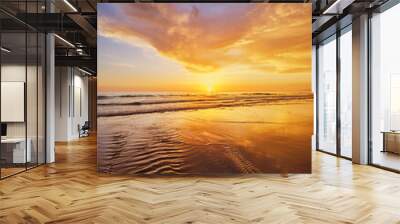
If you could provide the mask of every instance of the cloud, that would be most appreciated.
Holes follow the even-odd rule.
[[[206,73],[216,71],[240,63],[255,69],[259,69],[271,74],[279,74],[283,73],[298,74],[310,73],[311,65],[311,7],[307,4],[163,4],[141,3],[139,4],[114,4],[119,13],[104,13],[106,8],[100,10],[99,23],[99,33],[103,36],[120,40],[137,46],[154,48],[161,55],[176,61],[181,64],[189,71],[199,73]]]

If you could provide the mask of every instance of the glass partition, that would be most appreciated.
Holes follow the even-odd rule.
[[[333,36],[319,45],[318,50],[318,149],[324,151],[331,153],[336,153],[336,83],[336,36]]]
[[[400,66],[398,52],[400,52],[400,34],[397,29],[400,18],[400,3],[384,12],[373,16],[371,20],[372,57],[371,90],[371,131],[370,129],[372,142],[371,155],[371,162],[376,165],[396,170],[400,170],[400,73]]]
[[[4,178],[37,166],[41,164],[45,163],[45,57],[46,59],[45,46],[46,42],[44,34],[7,14],[0,12],[0,45],[1,49],[0,66],[0,88],[1,92],[0,103],[1,138],[0,151],[0,179]],[[0,2],[0,7],[6,7],[10,10],[15,10],[16,13],[34,13],[43,12],[44,1],[9,1],[7,2]]]
[[[37,130],[37,160],[38,164],[44,164],[46,160],[46,155],[45,146],[46,148],[45,139],[45,123],[46,125],[45,116],[46,112],[45,111],[46,87],[45,80],[46,82],[45,75],[46,56],[45,47],[46,43],[45,34],[41,33],[38,33],[38,53],[37,76]]]
[[[38,37],[37,33],[32,32],[28,32],[27,35],[27,86],[26,104],[27,104],[26,110],[27,112],[27,150],[30,151],[29,155],[30,157],[27,166],[28,168],[33,167],[37,165],[38,155],[38,143],[37,139],[38,129],[38,104],[37,100],[38,96],[38,90],[37,86],[38,82],[38,65],[37,67],[38,59],[38,51],[37,47],[38,43]]]
[[[2,177],[6,177],[25,170],[26,168],[26,162],[30,162],[31,152],[27,143],[26,138],[27,131],[26,120],[26,79],[27,70],[26,63],[27,54],[26,49],[26,32],[3,33],[1,35],[2,54],[1,59],[1,119],[2,132],[1,143],[1,162],[2,160],[1,173]]]

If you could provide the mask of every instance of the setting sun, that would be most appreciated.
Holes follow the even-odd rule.
[[[209,84],[207,87],[207,92],[210,93],[214,92],[214,88],[212,84]]]
[[[217,81],[216,77],[219,77],[214,74],[209,74],[201,76],[201,82],[204,90],[208,93],[212,93],[216,92],[216,85]],[[219,81],[221,81],[220,79]]]

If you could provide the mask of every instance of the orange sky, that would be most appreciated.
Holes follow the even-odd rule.
[[[137,3],[133,4],[99,4],[98,73],[99,91],[182,91],[186,92],[197,91],[219,92],[242,91],[311,91],[311,4],[224,3],[170,4]]]

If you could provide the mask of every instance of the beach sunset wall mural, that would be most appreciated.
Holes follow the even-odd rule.
[[[98,6],[98,171],[117,174],[144,175],[212,175],[259,173],[311,173],[311,137],[313,129],[313,97],[311,91],[311,4],[223,3],[103,3]]]

